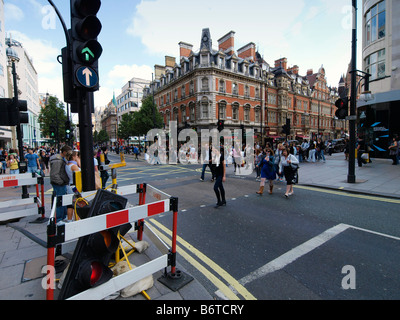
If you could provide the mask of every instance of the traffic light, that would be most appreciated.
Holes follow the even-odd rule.
[[[24,124],[29,123],[29,116],[27,112],[28,111],[27,102],[26,100],[18,100],[18,104],[17,108],[15,108],[16,117],[19,117],[19,123],[26,123]],[[15,124],[16,126],[18,123],[17,121]]]
[[[50,139],[53,139],[53,141],[56,137],[56,127],[54,125],[50,125],[49,129],[49,133]]]
[[[339,119],[346,119],[346,118],[348,115],[348,98],[346,97],[344,98],[340,98],[335,102],[335,106],[338,108],[335,113],[335,116]]]
[[[96,17],[101,5],[101,0],[71,0],[71,50],[72,48],[71,56],[73,76],[73,83],[75,87],[83,88],[89,91],[95,91],[99,89],[98,72],[98,60],[101,55],[103,50],[97,39],[102,27],[100,20]]]
[[[64,300],[86,290],[100,285],[106,282],[112,278],[113,273],[108,266],[119,245],[118,232],[122,235],[126,234],[132,226],[129,223],[122,226],[112,228],[86,236],[80,238],[77,244],[62,287],[60,292],[59,299]],[[89,210],[85,210],[86,214],[79,217],[83,219],[124,209],[127,203],[126,198],[108,191],[100,189],[98,190],[94,199],[90,206]]]
[[[290,119],[286,119],[286,124],[282,126],[283,132],[284,134],[289,135],[290,135],[291,128],[290,125]]]
[[[65,137],[66,141],[69,141],[71,138],[71,124],[69,120],[68,119],[65,123]]]
[[[13,99],[5,98],[1,98],[0,101],[0,125],[6,126],[10,126],[11,119],[10,118],[10,111],[12,107]]]
[[[25,111],[28,111],[27,104],[27,100],[18,100],[18,103],[16,104],[14,99],[0,98],[0,125],[10,126],[14,126],[18,125],[22,123],[29,123],[29,114]]]
[[[224,128],[224,120],[218,120],[217,125],[217,127],[218,131],[222,131]]]

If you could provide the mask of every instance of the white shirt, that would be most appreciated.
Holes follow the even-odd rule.
[[[295,155],[289,154],[287,158],[286,157],[282,155],[281,158],[281,160],[279,164],[279,170],[281,173],[284,166],[289,166],[291,164],[299,164],[299,160],[294,156]],[[292,161],[290,162],[292,163],[288,163],[288,160]]]

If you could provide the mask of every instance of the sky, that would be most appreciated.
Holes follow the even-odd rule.
[[[99,60],[100,90],[94,94],[95,106],[105,106],[113,97],[114,91],[116,96],[121,93],[121,88],[133,77],[151,80],[155,64],[164,65],[166,55],[175,56],[179,62],[179,49],[178,42],[182,41],[193,45],[193,50],[198,52],[203,28],[210,28],[213,48],[218,49],[218,39],[231,31],[235,31],[235,50],[251,42],[255,43],[259,52],[270,65],[274,66],[275,60],[286,56],[289,66],[298,65],[300,75],[306,75],[308,69],[313,69],[316,73],[322,65],[325,69],[328,85],[337,87],[342,74],[346,73],[351,57],[352,19],[351,0],[254,0],[250,2],[235,0],[103,0],[98,16],[102,24],[102,30],[98,39],[103,48],[103,53]],[[5,0],[5,34],[22,43],[32,60],[38,75],[40,93],[49,93],[63,100],[62,66],[56,61],[66,43],[64,32],[59,19],[47,0]],[[70,0],[53,0],[69,29],[70,26]],[[361,0],[358,0],[358,53],[361,53]],[[361,59],[357,57],[357,68],[360,69]]]

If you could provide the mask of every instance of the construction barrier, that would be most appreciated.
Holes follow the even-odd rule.
[[[55,267],[55,256],[72,250],[78,238],[91,234],[127,224],[135,222],[136,225],[135,230],[141,229],[143,233],[143,225],[138,222],[165,212],[173,211],[174,216],[173,221],[173,239],[171,249],[154,234],[150,229],[146,228],[147,232],[152,233],[151,238],[156,244],[161,246],[162,256],[125,273],[114,277],[105,283],[96,287],[87,290],[69,298],[70,300],[79,299],[102,299],[160,270],[165,269],[170,265],[171,269],[168,279],[181,278],[176,276],[179,272],[176,269],[176,242],[178,199],[170,196],[150,186],[152,195],[156,195],[163,196],[165,199],[150,203],[145,204],[145,195],[148,185],[144,184],[123,187],[117,188],[116,193],[122,195],[139,193],[139,205],[121,210],[87,218],[64,224],[64,223],[56,224],[55,214],[57,206],[69,204],[73,201],[73,195],[58,196],[54,199],[54,203],[48,225],[48,237],[47,246],[48,250],[47,265]],[[46,295],[47,300],[53,300],[55,286],[50,284],[55,282],[54,274],[51,274],[51,268],[47,268],[47,279],[48,283]],[[81,194],[84,198],[88,193],[93,195],[94,191]]]
[[[19,199],[14,199],[7,201],[0,202],[0,208],[10,208],[10,212],[0,213],[0,221],[6,221],[14,219],[17,219],[29,216],[38,215],[36,214],[42,215],[35,221],[42,222],[46,221],[45,216],[44,186],[44,178],[36,173],[25,173],[27,174],[3,175],[0,178],[0,188],[18,187],[32,185],[36,185],[36,196],[31,198]],[[16,210],[11,208],[16,206],[27,205],[31,204],[37,204],[37,208],[29,208],[21,210]],[[40,185],[40,191],[38,190]]]

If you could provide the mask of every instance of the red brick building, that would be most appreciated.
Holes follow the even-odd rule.
[[[218,50],[213,49],[209,29],[203,29],[199,52],[192,52],[193,45],[183,42],[179,42],[180,52],[179,61],[172,57],[166,57],[165,66],[156,65],[156,79],[151,84],[147,94],[154,92],[155,101],[164,119],[165,129],[168,130],[169,121],[177,120],[179,129],[187,125],[198,130],[215,128],[218,120],[223,120],[226,129],[253,128],[258,139],[282,137],[282,127],[290,118],[291,128],[290,139],[317,137],[318,132],[325,139],[336,138],[345,133],[344,121],[335,119],[335,102],[338,97],[337,89],[328,87],[326,82],[325,71],[322,65],[316,74],[310,69],[305,76],[299,75],[299,66],[288,67],[287,58],[276,59],[274,66],[270,66],[256,50],[256,45],[252,42],[235,51],[234,41],[235,31],[230,31],[218,40]]]

